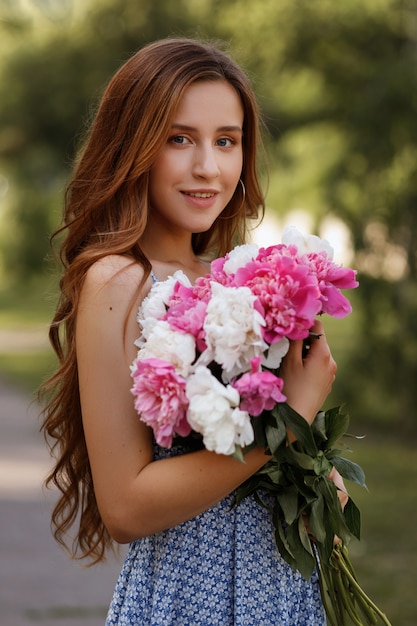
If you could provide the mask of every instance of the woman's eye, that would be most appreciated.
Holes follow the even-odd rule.
[[[235,144],[235,141],[231,139],[226,137],[223,137],[217,140],[217,144],[221,147],[225,147],[226,148],[230,147]]]
[[[186,137],[181,135],[176,135],[170,138],[170,142],[173,143],[180,145],[184,145],[188,141]]]

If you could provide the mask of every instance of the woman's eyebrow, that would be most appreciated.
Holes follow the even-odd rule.
[[[236,132],[243,133],[243,129],[237,125],[226,125],[220,127],[215,130],[218,132]],[[178,123],[172,124],[172,129],[183,130],[194,132],[198,132],[198,128],[186,124]]]

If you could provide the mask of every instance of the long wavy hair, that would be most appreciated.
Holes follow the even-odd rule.
[[[48,335],[59,360],[58,370],[41,386],[40,397],[44,405],[42,427],[56,464],[46,480],[46,486],[55,485],[59,491],[59,498],[52,513],[52,527],[56,540],[70,551],[74,558],[89,558],[92,564],[102,561],[112,541],[101,519],[96,502],[83,428],[80,402],[75,344],[75,326],[80,293],[86,273],[92,264],[104,256],[113,254],[124,255],[144,268],[144,282],[149,274],[151,267],[139,244],[150,209],[148,197],[149,173],[168,137],[173,117],[186,88],[197,81],[227,81],[238,93],[244,109],[242,179],[246,195],[239,184],[229,203],[207,232],[192,235],[192,243],[195,255],[224,255],[233,245],[245,241],[248,219],[263,216],[264,202],[257,170],[257,153],[262,145],[257,102],[248,77],[219,45],[190,39],[171,38],[149,44],[140,50],[122,65],[110,81],[101,99],[66,191],[62,226],[52,235],[52,245],[57,235],[63,236],[59,255],[62,266],[59,303]],[[78,522],[78,529],[72,542],[68,542],[68,530]]]

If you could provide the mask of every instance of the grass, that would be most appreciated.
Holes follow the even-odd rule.
[[[350,547],[351,559],[355,567],[360,582],[367,593],[387,615],[393,626],[414,626],[416,622],[417,608],[417,599],[415,591],[417,546],[415,485],[417,484],[417,466],[414,448],[394,439],[380,439],[371,435],[368,439],[355,443],[352,458],[362,466],[367,476],[367,485],[369,492],[354,485],[349,485],[349,491],[362,513],[362,534],[361,541],[352,543]]]
[[[52,317],[56,300],[56,296],[53,290],[51,281],[47,278],[37,278],[30,281],[22,281],[18,286],[0,288],[0,329],[10,329],[33,328],[40,325],[46,326]]]
[[[0,352],[0,376],[4,379],[25,392],[31,396],[35,395],[39,386],[49,375],[53,373],[56,361],[51,349],[45,349],[41,350],[36,350],[13,352]]]
[[[362,466],[367,476],[368,491],[353,485],[348,485],[351,494],[362,513],[362,538],[360,542],[353,542],[349,548],[351,560],[356,570],[360,583],[371,598],[388,616],[393,626],[415,626],[417,613],[417,596],[415,589],[417,558],[417,534],[415,530],[417,515],[416,497],[417,471],[416,455],[411,442],[405,442],[396,434],[388,436],[369,431],[366,439],[352,442],[353,453],[349,456]],[[44,284],[23,286],[11,294],[0,292],[0,333],[11,332],[45,330],[52,315],[52,301]],[[0,376],[9,380],[32,395],[42,380],[53,371],[55,361],[53,353],[46,342],[37,348],[26,349],[23,345],[19,350],[9,341],[9,349],[0,346]],[[354,423],[354,430],[363,433],[365,429]]]

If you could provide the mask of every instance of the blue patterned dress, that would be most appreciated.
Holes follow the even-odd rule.
[[[253,497],[247,497],[238,507],[232,507],[233,495],[221,500],[218,504],[194,518],[173,528],[134,542],[131,545],[116,586],[105,626],[322,626],[326,624],[316,574],[308,582],[290,568],[280,556],[275,545],[274,532],[269,510],[257,504]],[[155,446],[155,459],[181,454],[185,451],[178,447],[168,451]]]

